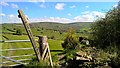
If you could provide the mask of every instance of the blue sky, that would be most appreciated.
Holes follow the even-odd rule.
[[[22,21],[16,16],[18,15],[17,11],[18,9],[22,9],[23,10],[25,15],[28,17],[30,22],[51,22],[49,21],[54,22],[68,23],[75,22],[91,22],[95,20],[100,17],[103,17],[104,18],[106,12],[114,7],[118,6],[117,5],[117,2],[0,2],[0,6],[2,7],[2,12],[1,10],[0,15],[2,18],[1,22],[4,23],[19,23]]]

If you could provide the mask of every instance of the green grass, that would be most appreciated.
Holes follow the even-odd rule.
[[[63,50],[63,48],[61,47],[61,43],[64,42],[60,40],[56,40],[48,39],[49,46],[51,50]]]
[[[11,49],[18,48],[31,48],[32,46],[30,42],[18,42],[14,43],[0,43],[2,44],[1,47],[2,45],[2,50],[6,49],[10,49],[13,48]],[[10,51],[6,51],[2,52],[2,55],[7,56],[17,56],[22,55],[33,54],[34,52],[33,48],[32,50],[22,50]],[[50,50],[62,50],[61,43],[64,41],[58,40],[48,39],[48,43],[49,43]],[[29,38],[25,35],[18,35],[4,34],[4,36],[5,36],[11,40],[17,40],[20,39],[18,40],[27,39]],[[59,53],[59,51],[57,52],[58,51],[53,52],[55,51],[51,51],[51,55],[54,56],[54,55]],[[17,60],[21,59],[25,59],[28,57],[22,57],[18,58],[13,58]],[[33,56],[29,57],[27,58],[33,58],[31,57]],[[3,39],[6,40],[8,39]]]
[[[32,30],[33,35],[40,36],[47,36],[48,38],[48,42],[51,52],[52,58],[55,62],[56,61],[56,57],[55,59],[56,54],[60,53],[63,49],[61,45],[62,42],[63,44],[63,41],[65,38],[67,34],[68,33],[64,31],[68,31],[69,26],[70,27],[74,27],[78,30],[84,32],[84,30],[90,31],[88,29],[88,25],[89,27],[90,23],[85,23],[69,24],[64,24],[48,23],[39,23],[37,24],[32,24],[31,30]],[[29,39],[27,35],[13,35],[14,32],[15,34],[16,28],[20,28],[22,31],[22,33],[27,34],[22,24],[2,24],[2,32],[6,32],[11,34],[1,34],[6,37],[4,37],[0,38],[3,40],[27,40]],[[31,48],[32,46],[30,42],[18,42],[16,43],[2,43],[0,46],[0,48],[1,46],[4,51],[4,49],[17,48]],[[15,51],[10,51],[2,52],[2,55],[7,56],[16,56],[28,54],[33,54],[34,52],[34,50],[19,50]],[[85,37],[83,36],[87,37],[86,36],[88,37],[88,34],[84,34],[83,32],[83,34],[77,33],[77,36],[80,36]],[[32,55],[31,57],[27,57],[13,58],[17,60],[18,60],[22,58],[24,59],[28,58],[32,58]],[[35,37],[36,40],[39,40],[37,39],[39,38]],[[9,39],[4,38],[7,37]],[[53,37],[53,39],[50,38]],[[37,46],[39,46],[38,43]]]
[[[7,34],[2,35],[6,37],[10,39],[8,40],[28,40],[29,39],[27,35],[17,35]]]

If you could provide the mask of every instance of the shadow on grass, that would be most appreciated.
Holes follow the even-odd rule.
[[[50,50],[50,52],[63,52],[63,50]]]

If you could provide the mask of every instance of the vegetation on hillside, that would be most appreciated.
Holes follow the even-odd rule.
[[[101,18],[96,21],[95,22],[92,27],[93,34],[92,38],[94,39],[94,43],[93,45],[98,48],[99,48],[101,53],[103,53],[103,55],[105,55],[103,59],[103,62],[109,63],[107,64],[113,67],[118,68],[120,67],[120,26],[119,28],[120,24],[120,3],[117,8],[113,8],[113,9],[107,12],[105,18]],[[104,53],[105,51],[106,53],[106,54]]]
[[[106,18],[102,18],[96,21],[93,26],[95,27],[92,27],[93,34],[93,38],[96,42],[96,45],[95,46],[103,48],[105,48],[109,46],[116,45],[120,45],[120,26],[119,28],[120,24],[120,9],[114,8],[115,9],[111,10],[108,12],[107,13],[105,17]]]

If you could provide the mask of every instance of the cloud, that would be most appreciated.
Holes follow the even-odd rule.
[[[11,4],[11,7],[14,8],[19,8],[17,4]]]
[[[117,8],[118,4],[116,4],[111,7],[116,8]]]
[[[16,17],[14,16],[16,15],[11,14],[7,16],[10,18]]]
[[[72,14],[70,13],[68,13],[68,16],[72,16]]]
[[[0,16],[5,17],[6,15],[4,13],[0,13]]]
[[[84,6],[87,8],[89,8],[89,6]]]
[[[120,10],[120,4],[119,3],[112,6],[114,8],[119,8]]]
[[[21,23],[21,22],[20,18],[17,17],[19,16],[12,14],[8,15],[7,16],[7,23]]]
[[[74,22],[90,22],[94,21],[94,17],[90,15],[80,15],[82,16],[78,16],[74,17]]]
[[[5,6],[9,6],[13,8],[19,8],[17,4],[9,4],[6,2],[0,2],[0,5]]]
[[[104,18],[105,17],[105,13],[100,12],[96,11],[90,11],[92,12],[88,11],[84,11],[86,12],[82,12],[80,16],[78,16],[74,17],[74,21],[76,22],[80,21],[81,22],[92,22],[98,18]]]
[[[72,6],[69,7],[71,8],[75,8],[77,6],[74,5]]]
[[[97,11],[83,11],[85,12],[81,12],[80,15],[73,17],[73,19],[66,18],[62,17],[49,17],[45,16],[41,18],[32,18],[28,20],[31,22],[53,22],[66,23],[79,22],[92,22],[98,18],[104,18],[105,17],[105,13],[104,13]],[[9,23],[15,23],[19,22],[20,24],[21,20],[19,19],[18,19],[17,15],[12,14],[8,15],[6,15],[3,13],[1,14],[0,15],[6,16],[8,20]],[[68,13],[68,16],[71,16],[71,13]],[[27,16],[26,15],[26,17],[27,17]]]
[[[45,0],[29,0],[29,2],[45,2]]]
[[[102,17],[103,19],[105,17],[105,13],[100,12],[96,11],[84,11],[86,12],[82,12],[79,16],[77,16],[72,19],[59,17],[49,17],[45,16],[42,18],[38,18],[30,19],[30,22],[53,22],[66,23],[79,22],[92,22],[98,18]],[[71,16],[71,13],[68,13],[69,16]]]
[[[67,23],[71,22],[71,20],[66,18],[56,17],[47,17],[43,18],[38,18],[32,19],[29,21],[34,22],[58,22],[63,23]]]
[[[64,3],[57,3],[55,6],[56,9],[59,10],[63,10],[65,5]]]
[[[10,5],[6,2],[0,2],[0,5],[4,6],[8,6]]]

